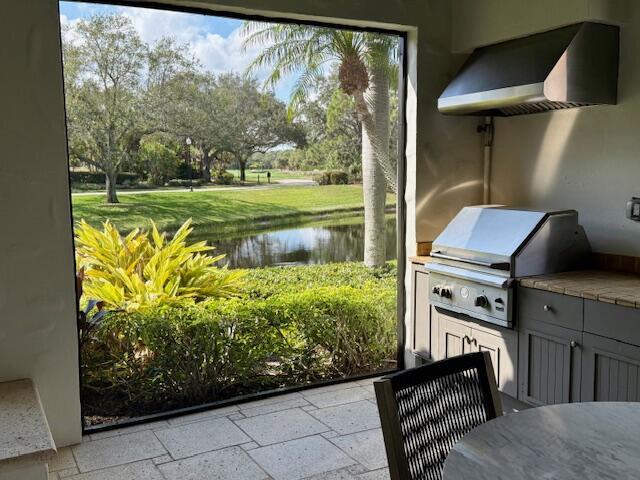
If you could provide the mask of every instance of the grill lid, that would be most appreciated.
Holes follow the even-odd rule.
[[[578,213],[574,210],[557,211],[553,210],[544,211],[511,208],[502,206],[474,206],[463,208],[434,241],[432,247],[432,262],[504,276],[519,277],[544,274],[583,267],[590,251],[589,243],[584,231],[578,222]]]
[[[444,114],[510,116],[598,104],[615,104],[617,100],[617,89],[619,42],[619,27],[591,22],[584,22],[565,27],[477,49],[472,53],[453,80],[448,85],[438,100],[438,109]]]
[[[463,208],[434,241],[432,247],[433,253],[472,260],[480,261],[509,262],[512,257],[546,217],[548,212],[538,211],[518,210],[497,206],[473,206]]]

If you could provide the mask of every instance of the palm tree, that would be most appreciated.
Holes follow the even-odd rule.
[[[384,219],[387,187],[397,192],[397,176],[389,155],[389,118],[390,112],[389,91],[397,77],[397,43],[394,37],[375,33],[346,31],[331,28],[261,22],[245,22],[243,30],[245,37],[245,48],[265,46],[248,67],[251,72],[271,65],[272,70],[265,82],[267,86],[274,86],[282,77],[295,72],[301,73],[291,94],[289,111],[291,117],[299,105],[309,96],[317,82],[323,75],[326,64],[335,63],[339,65],[338,76],[341,89],[354,98],[359,119],[362,124],[362,157],[363,191],[365,210],[365,244],[364,263],[369,266],[376,266],[385,263],[385,223]]]

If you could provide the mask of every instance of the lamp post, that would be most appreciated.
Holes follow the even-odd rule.
[[[185,141],[185,142],[187,146],[187,158],[189,173],[189,189],[192,193],[193,191],[192,178],[192,169],[190,155],[190,147],[192,143],[192,140],[188,136]]]

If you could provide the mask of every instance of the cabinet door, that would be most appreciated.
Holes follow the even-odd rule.
[[[439,334],[439,354],[441,358],[448,358],[468,353],[472,351],[471,338],[471,328],[460,323],[452,319],[448,316],[434,309],[433,314],[438,316]]]
[[[640,347],[631,345],[607,338],[585,333],[583,338],[581,401],[640,401]]]
[[[412,297],[413,341],[413,348],[414,352],[427,359],[431,359],[432,353],[431,322],[428,297],[429,277],[422,266],[413,264],[412,267],[412,278],[413,284]]]
[[[579,348],[581,341],[582,333],[542,322],[523,322],[520,327],[519,364],[519,371],[518,375],[520,383],[518,399],[536,405],[543,405],[559,403],[566,403],[580,400],[581,358]]]
[[[514,364],[517,358],[517,333],[514,331],[506,331],[499,335],[492,334],[476,329],[472,329],[471,336],[471,344],[474,350],[483,352],[486,351],[490,353],[496,379],[499,390],[515,398],[517,397],[517,372]]]

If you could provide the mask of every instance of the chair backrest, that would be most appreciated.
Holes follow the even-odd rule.
[[[441,480],[444,463],[449,451],[460,438],[475,427],[502,414],[500,398],[497,389],[490,354],[486,352],[477,352],[451,358],[386,376],[374,383],[391,477],[392,480]]]

